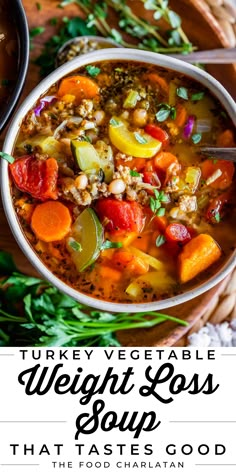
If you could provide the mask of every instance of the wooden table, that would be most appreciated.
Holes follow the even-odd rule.
[[[49,24],[49,20],[53,17],[60,17],[78,15],[78,8],[74,5],[67,6],[66,10],[57,8],[58,0],[41,0],[42,9],[38,12],[35,0],[22,0],[24,5],[30,28],[38,26],[46,26],[45,32],[39,36],[35,37],[33,41],[34,45],[31,55],[28,74],[21,101],[30,92],[39,81],[39,69],[33,62],[34,58],[39,55],[44,43],[51,35],[55,33],[55,28]],[[26,258],[20,250],[12,235],[5,217],[0,199],[0,248],[8,251],[12,253],[19,269],[28,274],[36,273]],[[191,31],[191,18],[197,22],[201,31],[199,43],[200,47],[204,47],[203,38],[203,33],[206,29],[208,19],[202,17],[202,7],[201,0],[181,0],[181,2],[172,0],[177,9],[181,7],[181,15],[184,20],[184,27]],[[181,306],[177,310],[178,315],[188,320],[191,326],[196,319],[200,318],[211,302],[212,297],[219,293],[223,290],[224,283],[206,294]],[[135,333],[130,332],[121,336],[121,340],[124,345],[139,345],[154,346],[156,343],[157,335],[155,329],[145,331],[143,330]],[[158,328],[158,345],[173,345],[183,335],[183,329],[179,327],[171,331],[167,341],[166,334],[173,326],[166,324]],[[207,37],[208,41],[208,47],[219,47],[225,45],[223,40],[217,32],[217,26],[215,32],[214,28],[209,30]],[[176,316],[176,307],[165,311]],[[229,88],[233,85],[233,77],[231,81],[227,75]],[[193,14],[193,9],[196,3],[198,10]],[[4,137],[3,134],[0,138],[0,149]],[[184,11],[186,18],[183,18]],[[222,74],[221,69],[218,73]]]

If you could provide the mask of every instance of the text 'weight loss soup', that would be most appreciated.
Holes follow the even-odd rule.
[[[200,145],[235,146],[233,126],[225,110],[202,85],[184,75],[152,65],[135,62],[104,62],[89,65],[51,87],[27,114],[22,123],[14,151],[15,160],[10,166],[14,206],[25,236],[44,264],[60,279],[82,293],[111,302],[150,302],[170,297],[189,289],[213,274],[233,250],[234,242],[233,228],[236,220],[234,170],[234,163],[203,157],[200,150]]]

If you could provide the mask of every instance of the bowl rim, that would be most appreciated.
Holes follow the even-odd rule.
[[[112,61],[133,61],[153,64],[185,74],[198,81],[208,88],[224,106],[229,114],[236,127],[236,105],[233,99],[220,83],[213,77],[204,71],[196,67],[177,59],[151,52],[132,49],[116,48],[110,48],[85,54],[78,57],[61,66],[42,81],[36,87],[28,96],[21,105],[14,117],[6,135],[2,151],[11,154],[22,120],[26,114],[34,104],[52,85],[63,77],[72,73],[77,69],[93,62]],[[2,160],[1,165],[0,182],[3,206],[7,219],[13,234],[18,244],[30,262],[42,276],[63,292],[72,297],[81,303],[102,310],[113,312],[138,312],[162,310],[188,301],[202,294],[213,287],[220,282],[232,271],[236,264],[236,249],[232,254],[218,271],[206,281],[196,287],[179,294],[176,296],[155,302],[137,303],[133,302],[127,303],[117,303],[96,299],[80,292],[63,282],[48,269],[40,259],[25,237],[17,218],[12,201],[9,182],[8,165],[6,161]]]
[[[6,125],[11,117],[14,110],[16,106],[24,85],[28,69],[29,57],[30,42],[29,37],[29,30],[26,16],[21,0],[15,0],[14,10],[14,14],[17,19],[18,25],[19,56],[18,63],[19,61],[19,66],[16,83],[5,111],[0,119],[0,133]]]

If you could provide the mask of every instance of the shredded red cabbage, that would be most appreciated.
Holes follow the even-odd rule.
[[[41,113],[41,112],[45,107],[53,102],[56,98],[55,96],[46,96],[41,99],[40,100],[38,105],[34,110],[34,112],[35,116],[39,117]]]
[[[186,139],[190,138],[191,134],[192,134],[195,122],[195,117],[192,115],[191,114],[188,118],[183,130],[183,137]]]

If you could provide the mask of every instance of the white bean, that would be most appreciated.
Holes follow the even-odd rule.
[[[80,174],[75,180],[75,184],[76,188],[80,190],[83,190],[87,187],[88,183],[88,179],[86,175],[87,174]]]
[[[123,180],[121,179],[113,179],[115,180],[111,181],[108,188],[109,192],[115,195],[117,195],[124,192],[126,187],[126,186]]]
[[[98,110],[94,112],[94,118],[96,122],[96,123],[98,126],[102,125],[103,121],[104,123],[105,116],[105,112],[102,110]]]
[[[142,108],[138,108],[134,110],[133,115],[133,121],[134,125],[142,127],[146,125],[147,121],[147,110],[146,110]]]

